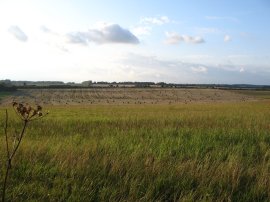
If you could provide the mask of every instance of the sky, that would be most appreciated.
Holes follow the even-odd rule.
[[[99,81],[143,81],[177,83],[230,84],[255,84],[270,85],[270,0],[205,0],[201,1],[195,0],[56,0],[0,0],[0,79],[43,81],[81,82],[86,80]]]

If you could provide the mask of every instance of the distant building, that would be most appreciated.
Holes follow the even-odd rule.
[[[92,80],[88,80],[90,81],[83,81],[81,84],[84,86],[91,86],[92,84]]]

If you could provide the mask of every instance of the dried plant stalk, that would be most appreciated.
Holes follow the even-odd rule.
[[[9,173],[12,167],[12,161],[20,145],[25,133],[27,127],[29,122],[35,120],[39,119],[43,117],[49,113],[44,114],[42,111],[42,106],[38,105],[34,108],[27,104],[17,103],[18,102],[13,102],[12,106],[18,116],[19,116],[23,123],[23,126],[20,133],[19,134],[15,134],[14,138],[13,147],[11,150],[9,146],[8,135],[8,111],[6,110],[5,128],[4,129],[6,146],[7,160],[6,171],[3,184],[2,195],[2,202],[6,201],[5,200],[5,196],[7,184],[7,181]]]

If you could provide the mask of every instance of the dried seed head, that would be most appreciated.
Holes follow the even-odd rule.
[[[37,114],[37,110],[33,110],[33,115],[31,116],[35,116]]]
[[[29,115],[32,110],[32,107],[31,106],[27,106],[27,112]]]
[[[42,112],[42,107],[39,105],[36,106],[36,109],[27,104],[12,102],[14,109],[23,120],[27,121],[35,119],[39,117],[44,117],[42,116],[47,115]]]
[[[22,108],[22,112],[23,114],[27,112],[27,109],[24,105]]]

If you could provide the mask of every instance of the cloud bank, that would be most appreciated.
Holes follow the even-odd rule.
[[[191,70],[195,73],[206,73],[208,69],[204,66],[199,66],[197,67],[191,67]]]
[[[159,57],[151,56],[146,56],[135,54],[128,54],[120,61],[122,65],[124,65],[121,69],[123,76],[125,73],[132,72],[132,80],[145,81],[152,81],[157,82],[161,81],[179,83],[212,83],[221,84],[225,83],[230,84],[240,83],[253,84],[269,84],[269,71],[263,70],[254,71],[254,66],[250,66],[246,65],[242,66],[241,65],[213,64],[203,64],[199,62],[186,62],[181,60],[175,59],[163,59]]]
[[[25,42],[29,39],[28,38],[26,34],[17,26],[10,26],[8,30],[8,32],[14,36],[14,37],[20,41]]]
[[[71,43],[87,45],[89,42],[93,42],[97,44],[117,43],[132,44],[137,44],[139,43],[139,39],[133,34],[128,30],[123,28],[117,24],[105,24],[99,28],[95,29],[89,29],[88,31],[84,32],[75,32],[67,34],[68,41]]]
[[[174,45],[179,44],[181,42],[189,43],[193,44],[197,44],[204,43],[205,41],[202,37],[198,36],[193,37],[191,36],[185,35],[181,35],[177,33],[173,32],[166,32],[166,37],[165,44]]]

